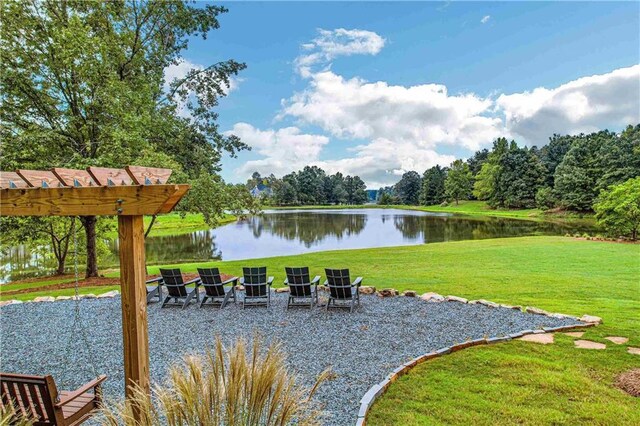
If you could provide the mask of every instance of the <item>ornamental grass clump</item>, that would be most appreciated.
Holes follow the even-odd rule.
[[[229,348],[223,346],[221,340],[217,337],[215,348],[208,350],[205,356],[186,356],[183,363],[170,367],[168,380],[165,384],[153,386],[151,398],[139,389],[134,390],[133,397],[126,401],[103,409],[102,424],[106,426],[132,425],[139,426],[166,425],[170,426],[189,425],[262,426],[295,424],[300,425],[317,425],[320,411],[310,400],[317,388],[329,375],[329,371],[323,372],[310,390],[297,384],[294,376],[286,370],[285,355],[279,344],[271,344],[264,353],[260,349],[260,340],[256,339],[248,352],[246,343],[242,338]],[[135,408],[142,413],[142,422],[135,422],[133,414]]]

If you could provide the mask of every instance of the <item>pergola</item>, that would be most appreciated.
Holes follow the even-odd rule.
[[[150,389],[146,292],[146,276],[143,215],[153,215],[170,212],[190,188],[187,184],[166,184],[172,172],[168,169],[128,166],[123,169],[92,167],[82,170],[55,168],[47,171],[27,170],[18,170],[14,172],[0,172],[0,215],[9,216],[118,216],[118,225],[124,358],[125,392],[127,397],[131,396],[132,387],[136,386],[148,393]]]

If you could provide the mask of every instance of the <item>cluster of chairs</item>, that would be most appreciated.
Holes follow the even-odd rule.
[[[236,304],[236,288],[239,284],[244,287],[244,297],[240,300],[243,309],[248,306],[271,306],[271,287],[275,277],[267,276],[267,267],[244,267],[242,277],[223,278],[218,268],[198,268],[198,277],[185,281],[180,269],[160,269],[161,276],[147,281],[147,303],[157,300],[163,306],[176,305],[185,308],[195,299],[199,306],[212,305],[223,308],[231,301]],[[348,269],[325,269],[326,277],[324,285],[328,290],[327,310],[331,307],[349,308],[351,312],[360,302],[359,291],[363,278],[359,277],[352,281]],[[312,308],[318,304],[318,290],[320,275],[311,279],[308,267],[286,267],[286,278],[283,283],[289,287],[287,308],[294,306],[300,306]],[[200,300],[200,287],[204,289]]]

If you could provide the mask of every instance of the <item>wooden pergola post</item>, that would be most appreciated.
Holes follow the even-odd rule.
[[[118,227],[120,258],[121,299],[125,382],[125,392],[126,398],[132,396],[132,387],[136,387],[146,393],[150,393],[149,370],[149,358],[148,329],[146,305],[146,279],[144,233],[143,216],[138,215],[134,216],[118,216]]]
[[[132,398],[132,389],[136,388],[150,394],[148,328],[146,304],[146,276],[143,215],[153,215],[170,212],[189,189],[188,185],[170,185],[166,183],[172,171],[168,169],[163,169],[129,166],[124,169],[98,168],[90,167],[86,170],[78,170],[55,168],[49,171],[21,170],[14,172],[0,172],[0,215],[11,216],[118,216],[123,343],[125,383],[125,397]],[[133,405],[133,414],[137,424],[141,424],[143,418],[138,407]]]

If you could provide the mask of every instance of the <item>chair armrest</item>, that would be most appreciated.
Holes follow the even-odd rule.
[[[199,284],[197,284],[199,281],[200,283],[201,279],[200,277],[197,277],[183,283],[184,285],[188,285],[194,283],[197,285]]]
[[[362,282],[363,278],[364,277],[357,277],[353,283],[351,284],[354,286],[360,286]]]
[[[150,284],[163,281],[163,277],[161,276],[146,281],[145,284]]]
[[[238,277],[235,277],[235,276],[226,280],[221,283],[223,285],[225,285],[232,282],[238,281]]]
[[[288,278],[284,280],[283,284],[288,286],[289,285],[288,280]]]
[[[239,278],[239,283],[242,285],[244,285],[245,279],[244,281],[244,277],[240,277],[242,278]]]
[[[321,277],[319,276],[315,276],[313,280],[312,279],[311,284],[315,284],[317,285],[320,280]]]
[[[56,408],[60,408],[70,402],[89,391],[98,387],[106,380],[107,376],[102,374],[101,376],[82,386],[66,396],[63,400],[62,398],[58,403],[54,404]]]
[[[271,285],[273,283],[274,279],[274,277],[273,276],[269,276],[267,281],[267,285]]]
[[[323,284],[324,286],[328,286],[329,285],[328,280],[325,280]]]

